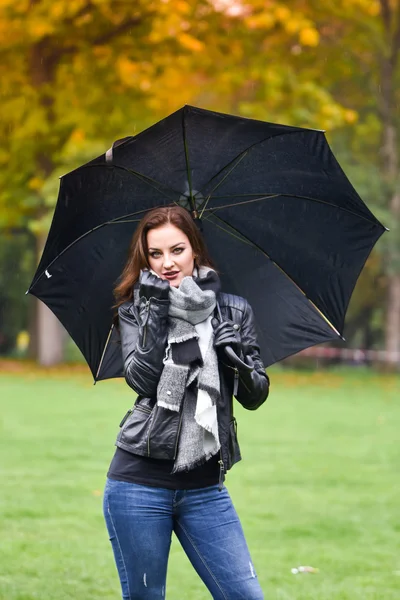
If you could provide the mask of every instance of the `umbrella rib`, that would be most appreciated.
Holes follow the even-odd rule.
[[[375,225],[380,225],[382,228],[387,229],[380,223],[372,220],[349,209],[335,205],[329,202],[324,201],[319,199],[306,196],[297,195],[293,194],[277,193],[268,195],[241,202],[233,203],[215,207],[207,208],[205,212],[213,211],[213,215],[217,211],[222,209],[240,206],[268,199],[277,198],[279,197],[296,198],[303,200],[307,200],[318,203],[323,204],[348,213],[353,215]]]
[[[114,324],[112,324],[106,340],[104,348],[102,354],[97,371],[94,379],[94,383],[95,385],[101,368],[106,351],[107,348],[114,328]]]
[[[185,156],[187,174],[188,180],[190,199],[191,206],[193,211],[195,210],[193,199],[192,182],[191,173],[189,162],[189,155],[186,134],[185,111],[182,111],[182,129],[183,141]]]
[[[254,245],[251,241],[246,238],[246,239],[239,235],[231,231],[212,221],[211,217],[214,216],[218,219],[220,218],[216,215],[210,214],[203,219],[203,221],[207,221],[211,223],[216,227],[243,243],[248,245],[252,247],[254,247]],[[230,227],[229,224],[228,227]]]
[[[70,248],[85,237],[95,231],[107,225],[124,223],[121,219],[148,211],[148,209],[142,209],[142,210],[122,216],[112,220],[102,223],[86,232],[81,235],[72,242],[57,255],[47,266],[43,271],[31,285],[27,292],[28,293],[40,279],[44,275],[46,270],[50,268],[55,261],[57,260]],[[134,220],[124,221],[127,222],[135,222]],[[138,218],[137,222],[141,221]]]
[[[223,178],[222,178],[220,182],[219,181],[213,189],[212,189],[207,197],[203,207],[201,211],[200,218],[201,218],[205,210],[213,192],[219,187],[232,172],[235,169],[248,153],[248,149],[241,154],[234,165],[233,164],[230,170],[229,169]]]
[[[252,246],[258,250],[270,260],[296,287],[303,295],[307,300],[333,330],[341,339],[345,339],[329,320],[315,304],[306,294],[294,280],[286,273],[284,269],[271,258],[261,247],[246,236],[236,228],[228,223],[223,219],[217,215],[213,215],[217,219],[223,222],[227,226],[232,229],[243,238]],[[208,221],[212,223],[212,219],[207,219]]]
[[[324,136],[324,130],[304,129],[300,128],[293,131],[289,131],[282,133],[277,133],[265,138],[255,142],[249,146],[244,150],[238,154],[231,160],[225,165],[202,186],[203,188],[208,185],[211,181],[217,177],[227,168],[233,163],[239,159],[243,158],[243,154],[247,153],[251,150],[256,146],[270,140],[288,135],[294,135],[300,133],[322,133]]]
[[[132,169],[119,165],[115,164],[110,165],[98,164],[93,165],[87,165],[79,169],[88,168],[94,168],[99,167],[109,169],[117,169],[125,171],[133,175],[142,181],[173,202],[174,200],[167,195],[163,190],[158,188],[155,184],[159,185],[164,188],[175,194],[181,193],[174,189],[164,185],[160,182],[152,178]]]

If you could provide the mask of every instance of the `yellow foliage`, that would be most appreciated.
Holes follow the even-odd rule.
[[[15,4],[15,0],[0,0],[0,8],[7,8],[14,5]]]
[[[117,65],[119,71],[125,74],[131,75],[137,71],[137,64],[125,56],[121,56],[118,58]]]
[[[372,16],[378,16],[380,13],[380,6],[379,2],[371,0],[370,0],[368,5],[367,12]]]
[[[357,123],[357,112],[336,104],[331,94],[342,98],[338,81],[358,75],[356,63],[346,59],[345,49],[340,60],[334,60],[343,50],[333,44],[326,50],[333,59],[326,62],[320,53],[305,52],[306,48],[319,46],[319,34],[313,22],[323,23],[329,37],[341,39],[351,29],[355,33],[343,42],[354,46],[355,53],[375,69],[372,55],[375,51],[361,35],[363,31],[380,31],[376,24],[380,0],[338,0],[326,3],[310,3],[305,0],[223,0],[224,8],[216,10],[221,0],[141,0],[134,2],[114,0],[0,0],[0,34],[2,49],[1,63],[3,111],[0,121],[0,133],[8,152],[0,149],[0,163],[15,171],[4,175],[5,169],[0,169],[1,200],[15,188],[20,192],[21,181],[26,182],[27,197],[38,197],[44,207],[50,194],[35,173],[42,174],[37,164],[37,155],[47,156],[54,165],[87,159],[85,153],[91,142],[113,139],[124,135],[128,123],[139,130],[160,116],[164,116],[186,102],[233,112],[245,111],[250,116],[307,125],[316,124],[330,128]],[[345,97],[346,106],[362,110],[364,99],[354,86]],[[42,64],[37,52],[37,43],[47,37]],[[28,63],[33,60],[39,76],[33,79]],[[33,209],[21,202],[18,215]],[[234,17],[230,7],[243,7],[242,12]],[[26,138],[35,141],[26,145]]]
[[[175,2],[174,9],[182,14],[189,14],[191,9],[189,3],[182,0]]]
[[[150,89],[151,87],[151,81],[147,79],[143,79],[140,83],[139,86],[142,91],[146,91]]]
[[[203,50],[204,49],[204,45],[201,41],[186,33],[182,32],[177,35],[177,38],[182,46],[186,48],[195,52],[199,52]]]
[[[36,191],[40,190],[42,187],[44,183],[43,179],[42,179],[38,177],[34,177],[30,179],[28,185],[29,189]]]
[[[116,65],[118,73],[122,82],[127,85],[131,87],[137,85],[136,76],[138,69],[137,64],[125,56],[120,56],[117,60]]]
[[[320,38],[318,31],[314,27],[309,26],[304,28],[300,31],[299,38],[300,43],[304,46],[308,46],[313,47],[318,46]]]
[[[111,48],[108,46],[102,45],[98,45],[93,47],[93,53],[96,57],[101,58],[107,58],[109,57],[111,53]]]
[[[54,25],[48,21],[40,20],[36,20],[28,21],[27,26],[29,32],[34,39],[40,39],[47,35],[53,33],[54,29]]]
[[[266,11],[256,15],[252,15],[247,18],[246,21],[247,26],[251,29],[271,29],[275,25],[276,21],[275,17],[269,12]]]
[[[30,337],[29,333],[27,331],[23,330],[18,333],[16,340],[16,346],[19,351],[24,352],[26,351],[29,345]]]
[[[82,16],[75,20],[75,25],[79,27],[88,23],[92,21],[93,19],[93,15],[90,13],[89,13],[82,15]]]
[[[10,152],[5,150],[5,149],[0,147],[0,164],[6,164],[8,161],[10,157]]]
[[[356,111],[349,109],[348,109],[344,111],[344,118],[347,123],[351,124],[355,123],[358,119],[358,114]]]
[[[291,11],[286,7],[282,5],[276,7],[274,12],[275,14],[276,19],[282,22],[284,22],[289,19],[291,15]]]
[[[63,16],[65,11],[65,7],[63,2],[52,2],[52,3],[49,8],[49,13],[52,18],[57,19]]]
[[[298,32],[302,27],[302,23],[299,19],[293,18],[289,18],[284,24],[285,30],[289,33],[293,34]]]
[[[70,139],[73,143],[77,143],[78,144],[85,140],[85,134],[83,130],[79,128],[76,128],[72,133],[70,137]]]

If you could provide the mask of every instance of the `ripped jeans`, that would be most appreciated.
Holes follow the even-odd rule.
[[[263,595],[252,563],[239,519],[226,488],[218,491],[218,485],[190,490],[170,490],[108,479],[106,484],[104,498],[104,514],[121,583],[123,600],[164,600],[166,596],[166,573],[172,533],[174,531],[193,566],[215,600],[263,600]],[[181,590],[181,598],[188,598],[186,591]]]

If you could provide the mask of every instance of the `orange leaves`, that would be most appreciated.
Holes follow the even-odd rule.
[[[136,76],[138,69],[137,64],[125,56],[121,56],[117,58],[116,67],[122,82],[131,87],[136,84]]]
[[[313,47],[318,46],[320,38],[318,31],[314,27],[308,26],[301,30],[299,35],[299,39],[300,43],[304,46],[308,46]]]
[[[184,32],[182,32],[177,35],[178,40],[182,46],[194,52],[201,52],[204,48],[204,44],[200,41],[194,37]]]
[[[191,8],[189,3],[182,0],[179,0],[174,3],[174,10],[183,15],[187,15],[191,12]]]
[[[29,189],[34,190],[32,191],[37,191],[41,189],[44,183],[43,179],[39,177],[34,177],[29,180],[28,185]]]
[[[381,4],[380,0],[349,0],[349,5],[359,11],[371,16],[378,16],[381,11]],[[398,0],[389,0],[389,4],[392,4],[392,7],[395,11],[397,8],[396,4],[398,3]]]
[[[251,29],[265,29],[267,30],[272,28],[276,24],[276,20],[273,14],[269,12],[265,11],[257,14],[253,14],[246,18],[246,22],[247,26]]]
[[[297,36],[299,43],[303,46],[314,47],[318,46],[320,39],[320,35],[314,23],[300,11],[291,9],[287,5],[277,2],[271,2],[266,5],[265,4],[254,1],[252,6],[247,4],[248,14],[245,18],[246,25],[249,29],[264,30],[267,32],[273,30],[277,32],[286,33],[290,36]]]
[[[352,110],[348,109],[344,111],[344,118],[347,124],[354,124],[358,119],[358,113],[354,110]]]
[[[38,40],[54,32],[54,25],[50,22],[39,19],[33,19],[27,22],[27,31],[30,35],[33,40]]]
[[[367,13],[372,16],[377,16],[379,15],[381,11],[381,7],[380,3],[376,0],[369,0],[366,6]]]
[[[278,4],[274,11],[277,21],[284,23],[291,17],[292,13],[290,9],[287,6]]]
[[[76,128],[72,133],[70,137],[70,141],[71,141],[75,144],[81,144],[85,139],[85,135],[84,131],[80,128]]]
[[[218,110],[244,113],[248,116],[329,129],[354,125],[358,118],[357,108],[365,96],[354,87],[354,64],[332,41],[354,22],[354,15],[358,10],[361,19],[375,22],[380,0],[337,0],[333,3],[310,3],[305,0],[197,0],[137,0],[133,2],[102,0],[0,0],[0,34],[6,59],[1,64],[3,113],[0,117],[0,136],[6,140],[7,155],[0,154],[0,163],[7,163],[9,171],[5,178],[0,171],[0,184],[13,198],[21,197],[21,184],[28,195],[37,194],[44,201],[50,195],[38,179],[45,177],[36,163],[39,154],[64,173],[94,143],[94,153],[100,153],[113,139],[141,129],[185,103],[198,104]],[[375,49],[364,51],[364,40],[355,36],[349,53],[352,57],[359,46],[365,61]],[[319,48],[322,39],[332,59],[328,64]],[[35,142],[26,145],[27,137]]]

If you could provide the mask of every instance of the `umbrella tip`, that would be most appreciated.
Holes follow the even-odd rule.
[[[387,232],[391,231],[389,230],[391,229],[385,226],[384,227]]]
[[[340,335],[341,340],[345,342],[346,342],[346,338],[342,335]]]
[[[29,293],[29,288],[25,293],[25,295],[28,295]]]
[[[98,380],[94,379],[93,384],[94,385],[96,385],[97,381]]]

